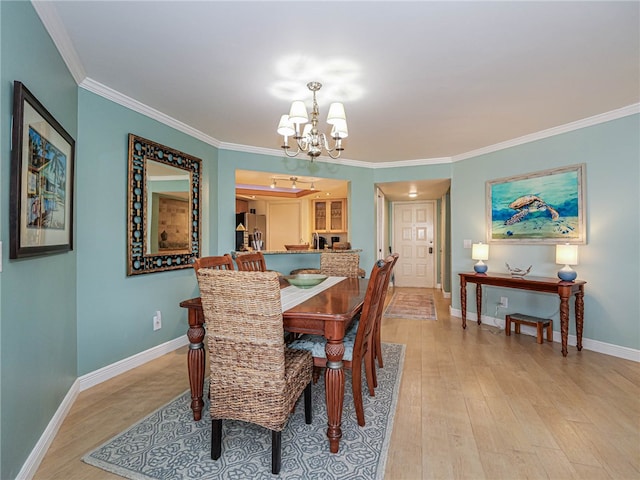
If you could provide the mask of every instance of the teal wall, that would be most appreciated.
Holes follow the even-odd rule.
[[[127,134],[133,133],[202,159],[202,254],[220,254],[234,249],[235,169],[345,179],[351,183],[348,216],[351,243],[362,250],[362,265],[372,265],[375,259],[375,183],[417,179],[451,178],[451,284],[453,309],[460,308],[457,272],[471,270],[470,251],[463,248],[463,239],[481,240],[485,238],[485,181],[493,179],[584,162],[587,167],[587,245],[580,247],[579,277],[588,281],[585,298],[585,339],[640,349],[638,279],[640,263],[639,173],[640,115],[635,115],[455,163],[409,167],[374,169],[347,166],[338,162],[327,164],[218,149],[76,86],[29,2],[0,2],[1,65],[0,104],[1,145],[0,233],[3,244],[3,270],[0,276],[0,479],[14,479],[76,378],[184,335],[187,315],[177,302],[198,293],[192,269],[126,277]],[[73,252],[23,260],[8,260],[9,158],[13,79],[21,79],[76,139],[75,247]],[[533,266],[535,275],[555,275],[553,246],[492,245],[488,267],[493,271],[504,271],[504,262]],[[484,315],[495,314],[489,304],[503,294],[509,296],[511,309],[558,319],[558,300],[548,295],[489,289]],[[283,272],[296,267],[291,255],[269,257],[269,267]],[[153,333],[151,320],[155,310],[163,311],[163,328]]]
[[[126,273],[128,133],[132,133],[199,158],[203,164],[203,190],[208,193],[209,186],[216,184],[217,150],[211,146],[94,94],[81,89],[79,95],[79,141],[78,158],[84,160],[77,167],[78,268],[78,374],[82,375],[176,338],[185,334],[186,311],[178,306],[179,300],[197,296],[197,285],[192,268],[127,277]],[[209,227],[217,223],[209,205],[203,201],[201,212],[203,219],[203,251],[209,250]],[[162,329],[152,331],[152,317],[157,310],[162,311]]]
[[[474,262],[470,258],[470,250],[463,248],[463,239],[485,240],[485,181],[553,168],[582,163],[586,164],[586,196],[587,244],[579,246],[579,264],[575,268],[579,278],[588,282],[585,288],[585,311],[584,338],[635,349],[640,348],[640,296],[638,292],[640,264],[640,216],[637,211],[640,204],[640,115],[633,115],[597,125],[454,163],[451,189],[452,219],[452,259],[453,283],[452,308],[460,308],[458,272],[469,272]],[[555,276],[559,267],[555,263],[554,245],[515,245],[491,244],[488,263],[489,271],[506,272],[505,262],[526,267],[533,264],[531,275]],[[526,293],[516,290],[491,288],[486,290],[483,315],[495,316],[495,305],[500,296],[509,296],[509,309],[499,315],[517,311],[554,319],[554,329],[559,330],[558,299],[551,295]],[[469,293],[468,311],[475,312],[475,303]],[[574,324],[570,324],[570,334],[575,334]],[[571,302],[571,315],[573,320],[573,302]]]
[[[29,2],[13,2],[1,1],[0,6],[1,66],[0,71],[1,165],[0,232],[3,245],[0,299],[0,402],[2,409],[0,424],[0,479],[14,478],[56,411],[77,376],[76,366],[77,354],[76,281],[77,241],[73,252],[9,261],[9,197],[11,120],[13,104],[13,80],[21,81],[74,138],[78,140],[77,121],[77,86]]]

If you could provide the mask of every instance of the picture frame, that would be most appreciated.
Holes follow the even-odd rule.
[[[554,244],[586,244],[585,211],[585,164],[579,164],[488,181],[486,183],[487,243]]]
[[[10,246],[9,259],[72,251],[73,247],[73,217],[75,140],[25,86],[20,81],[14,81],[14,93],[10,182]]]

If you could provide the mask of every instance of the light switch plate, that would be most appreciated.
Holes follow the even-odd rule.
[[[464,239],[466,240],[463,240],[464,244],[464,248],[467,249],[472,248],[472,240],[468,239]]]

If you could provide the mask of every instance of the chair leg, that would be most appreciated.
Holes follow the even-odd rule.
[[[375,396],[375,392],[374,387],[376,386],[377,382],[375,371],[375,360],[372,355],[370,351],[366,351],[364,357],[365,373],[370,397],[371,396]]]
[[[306,424],[312,424],[312,383],[310,382],[305,388],[304,393],[305,415],[305,420]]]
[[[380,329],[377,324],[376,326],[374,338],[374,358],[377,359],[379,368],[383,368],[383,360],[381,350],[381,344]]]
[[[221,455],[221,446],[222,424],[222,419],[212,419],[211,452],[211,459],[215,460],[219,459]]]
[[[358,425],[365,426],[364,411],[362,395],[362,374],[361,376],[362,367],[361,362],[354,362],[352,369],[352,389]]]
[[[374,388],[377,388],[378,384],[377,383],[377,374],[375,364],[375,355],[372,355],[372,361],[373,365],[372,374],[372,384]]]
[[[272,431],[272,473],[277,475],[280,471],[281,467],[281,431]]]
[[[313,368],[312,379],[314,384],[318,382],[322,368],[314,365]]]

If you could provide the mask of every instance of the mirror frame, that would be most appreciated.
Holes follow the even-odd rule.
[[[127,216],[128,232],[127,255],[127,276],[171,270],[190,268],[194,260],[199,257],[200,235],[200,185],[201,159],[197,158],[130,133],[128,151],[128,193]],[[183,250],[159,255],[146,253],[147,204],[146,165],[147,159],[190,172],[191,181],[190,196],[190,247],[187,251]]]

